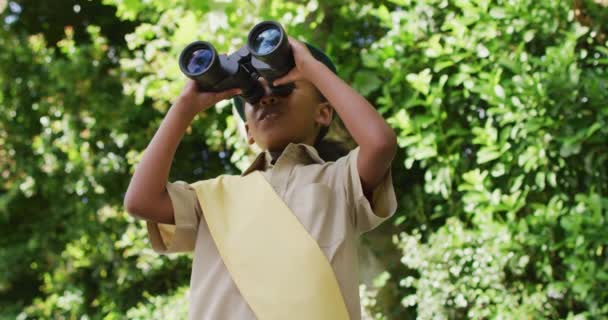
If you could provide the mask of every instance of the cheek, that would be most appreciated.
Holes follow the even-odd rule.
[[[314,121],[315,115],[315,100],[307,96],[299,95],[301,96],[295,95],[292,98],[290,95],[289,105],[289,109],[290,117],[295,121],[300,123],[305,122]]]
[[[305,92],[307,91],[295,89],[293,93],[288,96],[288,104],[293,111],[300,113],[309,113],[312,111],[315,104],[315,99]]]

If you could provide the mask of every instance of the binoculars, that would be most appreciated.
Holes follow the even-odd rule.
[[[233,88],[240,88],[243,92],[239,95],[251,104],[257,103],[265,94],[265,90],[259,80],[260,76],[267,80],[272,93],[276,95],[285,96],[292,92],[294,87],[293,83],[277,86],[272,85],[273,81],[288,73],[295,65],[293,55],[286,33],[279,23],[272,21],[264,21],[253,27],[248,36],[246,45],[230,55],[218,54],[214,47],[208,42],[198,41],[191,43],[184,48],[179,57],[179,67],[185,75],[196,82],[199,90],[204,91],[218,92]]]

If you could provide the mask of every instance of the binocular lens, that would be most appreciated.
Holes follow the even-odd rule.
[[[213,52],[208,49],[200,49],[193,52],[189,60],[187,67],[188,72],[193,73],[198,73],[204,71],[208,67],[211,62],[213,58]]]
[[[195,81],[199,91],[218,92],[233,88],[240,88],[243,92],[239,95],[251,104],[257,103],[266,92],[258,80],[259,76],[265,78],[269,83],[288,73],[295,66],[293,55],[285,32],[281,25],[273,21],[263,21],[252,28],[247,37],[247,44],[228,56],[224,54],[218,54],[216,50],[211,43],[203,41],[196,41],[191,43],[183,49],[179,57],[179,68],[187,77]],[[293,83],[276,87],[271,86],[272,93],[283,96],[289,94],[293,88]]]
[[[252,49],[259,55],[263,55],[269,53],[278,45],[281,38],[281,32],[277,27],[272,26],[272,27],[265,30],[259,33],[254,40]]]

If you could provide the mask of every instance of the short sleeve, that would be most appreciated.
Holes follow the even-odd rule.
[[[353,224],[356,230],[360,233],[371,231],[383,222],[393,216],[397,208],[397,203],[392,180],[392,172],[390,166],[378,186],[374,189],[372,197],[372,203],[371,205],[364,193],[357,166],[357,160],[360,148],[358,147],[349,152],[347,155],[337,160],[336,163],[341,174],[339,175],[345,188],[346,196],[352,207],[351,218]]]
[[[188,252],[193,251],[195,244],[200,218],[202,214],[196,193],[193,187],[187,183],[182,181],[167,182],[166,187],[172,202],[174,213],[175,225],[171,224],[156,223],[147,221],[147,226],[148,234],[153,250],[158,253],[164,254],[180,252]]]

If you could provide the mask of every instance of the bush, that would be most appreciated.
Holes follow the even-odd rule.
[[[362,287],[363,304],[376,319],[608,318],[607,212],[608,168],[608,16],[607,1],[458,0],[312,1],[137,1],[103,0],[103,4],[86,2],[76,8],[72,1],[56,1],[53,8],[26,1],[12,1],[0,8],[5,27],[0,29],[0,103],[0,174],[0,235],[0,243],[0,318],[162,318],[175,309],[185,312],[184,289],[188,284],[191,259],[187,254],[161,258],[150,250],[142,221],[136,222],[123,211],[122,198],[134,166],[185,81],[177,66],[177,56],[189,41],[204,39],[214,43],[219,52],[231,52],[243,45],[249,28],[264,18],[278,20],[293,37],[317,44],[335,60],[340,76],[370,100],[398,134],[399,151],[393,165],[393,178],[399,201],[397,217],[363,239],[364,244],[374,249],[386,268],[373,283]],[[233,121],[228,101],[197,117],[180,144],[171,172],[171,180],[193,181],[239,171],[252,159]]]

